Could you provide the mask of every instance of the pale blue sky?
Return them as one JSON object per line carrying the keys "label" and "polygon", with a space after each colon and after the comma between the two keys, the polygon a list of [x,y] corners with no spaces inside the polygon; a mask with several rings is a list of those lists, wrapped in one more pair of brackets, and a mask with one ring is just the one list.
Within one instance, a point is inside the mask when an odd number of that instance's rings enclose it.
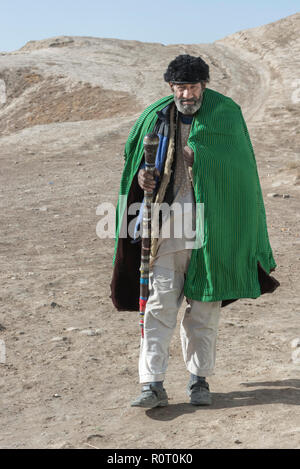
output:
{"label": "pale blue sky", "polygon": [[196,0],[32,0],[0,0],[0,51],[10,51],[18,49],[30,40],[38,40],[61,35],[69,35],[103,37],[138,40],[148,42],[157,42],[165,44],[180,43],[208,43],[238,31],[272,22],[300,11],[300,0]]}

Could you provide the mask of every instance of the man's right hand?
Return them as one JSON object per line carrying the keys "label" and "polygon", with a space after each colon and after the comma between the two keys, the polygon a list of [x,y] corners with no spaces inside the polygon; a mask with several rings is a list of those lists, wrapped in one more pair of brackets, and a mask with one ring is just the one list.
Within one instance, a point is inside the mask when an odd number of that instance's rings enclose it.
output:
{"label": "man's right hand", "polygon": [[[145,169],[141,169],[138,173],[138,182],[140,187],[145,191],[151,192],[155,189],[155,185],[156,185],[154,177],[147,171]],[[154,175],[158,176],[160,175],[159,171],[155,169]]]}

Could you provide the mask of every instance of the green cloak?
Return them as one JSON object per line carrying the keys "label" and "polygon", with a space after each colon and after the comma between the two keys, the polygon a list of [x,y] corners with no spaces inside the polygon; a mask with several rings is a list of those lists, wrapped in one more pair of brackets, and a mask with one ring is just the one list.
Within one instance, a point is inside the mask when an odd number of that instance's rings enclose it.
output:
{"label": "green cloak", "polygon": [[[268,237],[265,210],[254,153],[240,106],[230,98],[210,89],[205,89],[201,107],[195,115],[192,124],[188,144],[194,152],[193,174],[195,199],[197,203],[204,203],[204,224],[201,228],[204,238],[201,248],[193,249],[184,287],[184,295],[188,298],[201,301],[214,301],[243,298],[255,298],[261,295],[260,270],[267,276],[276,267]],[[173,101],[173,95],[161,99],[147,108],[136,122],[131,131],[125,147],[125,162],[119,196],[128,196],[134,178],[139,168],[143,155],[143,140],[145,135],[152,131],[157,120],[157,112]],[[125,208],[118,203],[116,218],[116,238],[114,262],[117,250],[121,223]]]}

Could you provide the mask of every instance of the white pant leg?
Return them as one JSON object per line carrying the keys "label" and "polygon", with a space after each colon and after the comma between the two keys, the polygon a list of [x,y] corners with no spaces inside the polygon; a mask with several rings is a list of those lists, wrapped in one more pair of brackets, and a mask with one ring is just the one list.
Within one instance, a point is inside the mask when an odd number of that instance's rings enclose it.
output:
{"label": "white pant leg", "polygon": [[149,297],[146,306],[144,318],[144,337],[141,341],[139,364],[139,369],[140,383],[144,383],[154,381],[164,381],[165,373],[167,369],[169,354],[169,345],[176,325],[177,315],[183,299],[184,273],[174,271],[158,265],[154,265],[149,280]]}
{"label": "white pant leg", "polygon": [[215,364],[216,352],[216,344],[221,305],[221,301],[213,302],[202,302],[189,299],[189,303],[186,309],[185,314],[182,320],[180,330],[183,355],[186,366],[189,372],[199,376],[208,376],[213,374]]}

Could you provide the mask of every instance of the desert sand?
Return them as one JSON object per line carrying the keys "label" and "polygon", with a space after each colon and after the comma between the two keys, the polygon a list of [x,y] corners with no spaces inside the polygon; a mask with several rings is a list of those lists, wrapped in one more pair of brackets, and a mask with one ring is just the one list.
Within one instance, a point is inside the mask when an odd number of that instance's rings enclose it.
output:
{"label": "desert sand", "polygon": [[[1,262],[0,320],[0,448],[136,448],[174,449],[187,448],[300,448],[300,442],[300,315],[299,252],[300,240],[300,147],[299,143],[300,61],[300,13],[271,24],[240,32],[210,44],[174,45],[84,37],[60,37],[30,42],[18,51],[0,54],[0,196],[1,218],[0,258]],[[185,391],[188,375],[183,362],[178,327],[171,344],[169,368],[165,384],[170,400],[167,408],[146,410],[130,407],[130,402],[140,390],[137,370],[140,336],[137,313],[116,311],[111,303],[110,288],[114,239],[99,239],[95,229],[101,217],[96,213],[98,205],[106,201],[116,204],[123,165],[123,148],[131,127],[145,106],[170,92],[162,77],[168,62],[181,53],[200,55],[210,64],[211,80],[209,87],[233,98],[242,108],[253,144],[265,202],[270,240],[278,267],[273,275],[282,284],[275,292],[255,299],[242,299],[222,309],[215,374],[208,379],[213,396],[213,406],[200,408],[190,405]]]}

